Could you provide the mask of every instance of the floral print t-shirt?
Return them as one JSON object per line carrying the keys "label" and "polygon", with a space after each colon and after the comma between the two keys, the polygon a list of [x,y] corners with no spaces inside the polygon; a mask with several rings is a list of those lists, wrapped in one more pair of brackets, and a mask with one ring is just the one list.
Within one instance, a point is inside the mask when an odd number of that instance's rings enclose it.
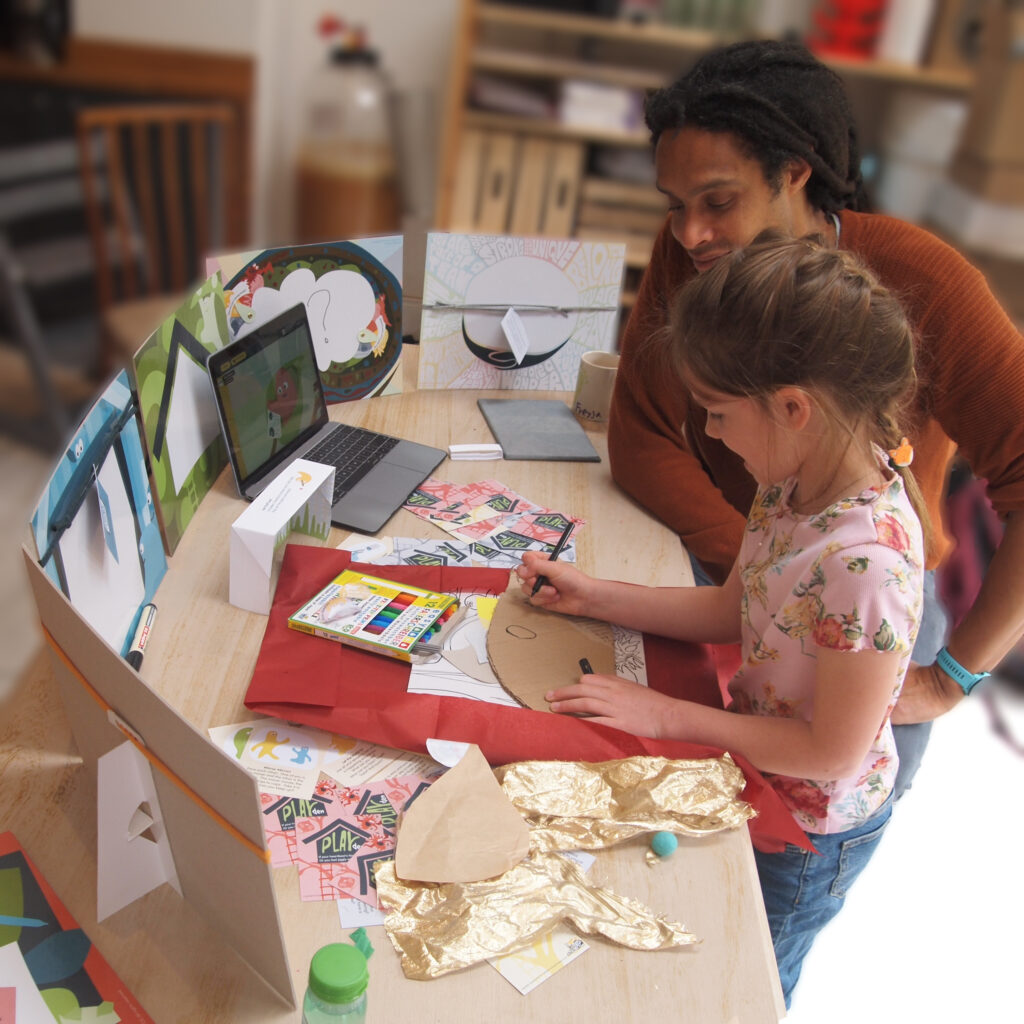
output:
{"label": "floral print t-shirt", "polygon": [[742,584],[742,666],[730,682],[732,712],[812,720],[818,647],[847,651],[900,651],[900,667],[885,718],[859,771],[852,777],[825,781],[765,775],[805,832],[824,834],[845,831],[863,822],[883,804],[893,787],[898,762],[889,716],[901,690],[922,611],[923,547],[921,527],[900,478],[886,468],[887,483],[846,498],[813,515],[798,514],[788,504],[796,479],[759,489],[749,515],[738,559]]}

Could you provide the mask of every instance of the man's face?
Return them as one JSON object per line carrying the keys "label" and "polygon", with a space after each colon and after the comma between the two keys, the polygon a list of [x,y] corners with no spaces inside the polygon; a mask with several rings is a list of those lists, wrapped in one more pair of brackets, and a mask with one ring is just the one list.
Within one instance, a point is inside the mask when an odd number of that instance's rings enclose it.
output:
{"label": "man's face", "polygon": [[810,172],[806,164],[799,160],[784,171],[777,187],[765,179],[760,163],[744,154],[734,135],[688,127],[661,134],[654,153],[658,189],[668,197],[673,237],[686,249],[699,273],[709,269],[718,258],[751,242],[763,229],[774,228],[793,238],[816,229],[815,214],[807,201],[804,188]]}

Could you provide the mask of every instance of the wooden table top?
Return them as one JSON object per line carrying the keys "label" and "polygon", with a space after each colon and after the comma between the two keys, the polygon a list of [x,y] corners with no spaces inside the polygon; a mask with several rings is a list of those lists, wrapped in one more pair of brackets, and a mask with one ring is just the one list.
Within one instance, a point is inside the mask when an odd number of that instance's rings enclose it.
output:
{"label": "wooden table top", "polygon": [[[704,940],[695,948],[655,953],[638,953],[592,938],[584,955],[524,997],[486,963],[428,983],[406,980],[383,929],[373,928],[368,1022],[513,1020],[541,1021],[679,1019],[711,1024],[777,1022],[784,1013],[748,835],[740,830],[696,840],[682,838],[676,855],[653,868],[647,866],[643,838],[600,853],[588,876],[685,925]],[[12,830],[113,968],[156,1022],[297,1021],[301,1015],[284,1004],[171,888],[165,885],[101,922],[96,922],[95,776],[81,768],[48,663],[41,657],[28,673],[0,723],[0,827]],[[160,615],[142,666],[142,676],[153,689],[200,730],[251,718],[242,701],[261,643],[266,619],[228,604],[228,537],[231,524],[244,509],[229,471],[223,473],[190,524],[156,596]],[[577,544],[578,563],[590,573],[661,586],[693,581],[680,540],[617,489],[609,475],[604,431],[587,432],[603,459],[600,463],[505,462],[442,462],[434,476],[460,482],[495,478],[533,501],[585,519]],[[332,407],[331,417],[434,445],[493,440],[475,402],[480,397],[569,397],[564,394],[408,390],[404,394]],[[277,899],[296,989],[301,997],[310,956],[321,944],[345,938],[333,903],[302,903],[295,868],[274,870]],[[384,529],[395,536],[423,536],[435,530],[403,510]],[[339,544],[346,531],[334,530],[329,544]]]}

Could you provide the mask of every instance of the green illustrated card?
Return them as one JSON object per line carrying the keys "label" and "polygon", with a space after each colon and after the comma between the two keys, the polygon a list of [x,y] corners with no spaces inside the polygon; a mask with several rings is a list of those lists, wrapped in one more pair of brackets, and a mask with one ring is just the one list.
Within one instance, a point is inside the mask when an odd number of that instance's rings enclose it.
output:
{"label": "green illustrated card", "polygon": [[151,335],[135,355],[134,364],[139,403],[166,548],[172,555],[199,505],[228,461],[206,365],[206,357],[226,344],[229,336],[219,274],[203,282],[188,300]]}

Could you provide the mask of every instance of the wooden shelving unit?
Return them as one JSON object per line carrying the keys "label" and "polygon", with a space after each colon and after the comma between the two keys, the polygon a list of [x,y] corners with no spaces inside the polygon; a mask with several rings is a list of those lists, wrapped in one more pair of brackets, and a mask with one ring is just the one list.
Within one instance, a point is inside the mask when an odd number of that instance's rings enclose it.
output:
{"label": "wooden shelving unit", "polygon": [[[704,51],[733,40],[713,32],[656,23],[644,23],[477,0],[463,0],[447,105],[435,221],[445,230],[561,236],[626,241],[628,271],[623,304],[628,307],[664,213],[664,201],[649,182],[615,180],[599,157],[610,150],[620,153],[632,167],[643,166],[643,152],[650,144],[642,119],[642,95],[669,83]],[[855,88],[910,88],[954,95],[965,95],[972,86],[972,75],[965,71],[921,68],[876,61],[830,60],[830,64]],[[604,122],[585,108],[567,119],[564,95],[567,86],[608,95],[608,108],[624,106],[626,93],[636,98],[632,115]],[[484,86],[491,90],[484,107]]]}

